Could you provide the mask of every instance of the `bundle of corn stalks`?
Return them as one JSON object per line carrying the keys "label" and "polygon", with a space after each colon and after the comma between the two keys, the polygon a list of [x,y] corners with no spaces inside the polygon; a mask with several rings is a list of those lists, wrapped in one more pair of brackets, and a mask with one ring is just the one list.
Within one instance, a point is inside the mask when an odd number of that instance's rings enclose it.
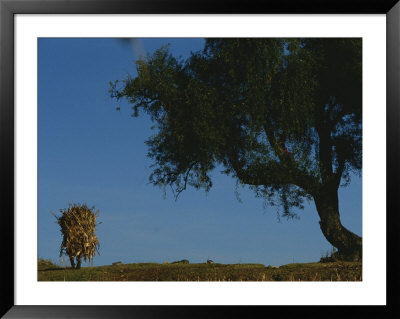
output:
{"label": "bundle of corn stalks", "polygon": [[81,259],[92,261],[97,250],[98,255],[99,242],[97,237],[95,234],[95,227],[101,223],[96,223],[98,215],[98,209],[96,212],[94,206],[90,208],[85,204],[69,204],[68,209],[60,209],[61,216],[56,216],[53,212],[52,214],[56,217],[58,225],[60,226],[63,239],[60,248],[60,257],[64,254],[68,255],[70,259],[72,268],[75,268],[75,262],[74,258],[76,257],[76,268],[79,269],[81,264]]}

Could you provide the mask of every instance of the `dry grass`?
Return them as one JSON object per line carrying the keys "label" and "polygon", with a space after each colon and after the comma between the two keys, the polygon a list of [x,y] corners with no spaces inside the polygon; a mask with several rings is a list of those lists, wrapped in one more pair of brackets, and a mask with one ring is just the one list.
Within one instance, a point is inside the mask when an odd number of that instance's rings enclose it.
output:
{"label": "dry grass", "polygon": [[61,216],[57,216],[53,213],[57,220],[58,225],[60,226],[63,239],[60,248],[60,257],[65,254],[71,257],[75,257],[82,258],[86,261],[91,261],[95,255],[96,251],[98,254],[99,242],[95,232],[96,226],[100,223],[97,223],[98,211],[94,211],[94,207],[89,208],[86,204],[81,205],[79,204],[69,204],[68,209],[60,209]]}
{"label": "dry grass", "polygon": [[358,262],[336,262],[334,263],[315,263],[293,264],[285,265],[278,268],[270,268],[260,264],[186,264],[168,264],[148,263],[126,264],[118,266],[109,266],[85,267],[78,271],[75,271],[69,268],[51,268],[39,270],[38,275],[38,281],[157,281],[293,281],[362,281],[362,264]]}

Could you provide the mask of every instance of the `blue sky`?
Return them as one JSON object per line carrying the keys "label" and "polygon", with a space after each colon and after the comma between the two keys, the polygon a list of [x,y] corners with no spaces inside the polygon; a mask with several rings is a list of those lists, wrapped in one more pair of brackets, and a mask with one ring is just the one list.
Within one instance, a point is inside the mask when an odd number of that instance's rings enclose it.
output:
{"label": "blue sky", "polygon": [[[60,209],[68,207],[68,203],[86,203],[99,209],[99,225],[96,232],[100,242],[100,256],[95,256],[93,265],[105,265],[117,261],[125,263],[142,262],[161,262],[187,259],[191,262],[204,262],[209,258],[220,263],[258,263],[280,265],[295,262],[309,262],[316,261],[332,248],[322,234],[318,223],[319,219],[313,202],[298,214],[300,219],[278,221],[275,207],[263,207],[263,200],[255,198],[254,193],[246,188],[239,188],[241,203],[235,197],[235,180],[219,173],[218,168],[213,174],[213,187],[209,193],[189,189],[182,193],[177,202],[168,189],[165,198],[162,190],[148,183],[151,161],[146,157],[147,149],[144,141],[152,134],[150,119],[144,115],[137,118],[131,117],[132,110],[126,102],[117,103],[108,96],[109,82],[136,74],[134,62],[138,54],[149,53],[168,43],[173,54],[184,58],[203,47],[205,39],[163,38],[138,39],[133,42],[114,39],[90,38],[40,38],[39,42],[38,79],[38,257],[50,259],[59,264],[59,248],[62,237],[51,211],[58,213]],[[339,190],[339,204],[343,226],[362,236],[362,179],[355,176],[349,186]]]}

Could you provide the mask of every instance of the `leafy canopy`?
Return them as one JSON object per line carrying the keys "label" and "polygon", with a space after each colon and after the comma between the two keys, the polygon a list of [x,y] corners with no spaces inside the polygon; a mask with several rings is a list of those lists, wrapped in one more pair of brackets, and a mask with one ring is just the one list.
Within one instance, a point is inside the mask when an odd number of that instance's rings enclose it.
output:
{"label": "leafy canopy", "polygon": [[160,48],[152,55],[137,61],[137,78],[127,77],[121,86],[117,81],[111,84],[111,95],[117,99],[126,98],[133,106],[133,115],[138,116],[140,109],[150,115],[154,123],[155,134],[146,141],[149,148],[149,155],[154,162],[150,181],[155,185],[172,187],[177,197],[189,185],[198,189],[203,187],[207,192],[212,186],[211,172],[218,164],[224,167],[223,173],[236,177],[240,184],[248,185],[260,196],[266,198],[273,206],[277,201],[283,208],[283,216],[294,216],[291,207],[302,208],[303,200],[317,196],[325,187],[338,188],[341,182],[349,182],[349,171],[360,172],[362,132],[361,127],[362,108],[361,83],[361,39],[231,39],[207,39],[203,50],[192,54],[187,60],[180,60],[170,54],[167,47]]}

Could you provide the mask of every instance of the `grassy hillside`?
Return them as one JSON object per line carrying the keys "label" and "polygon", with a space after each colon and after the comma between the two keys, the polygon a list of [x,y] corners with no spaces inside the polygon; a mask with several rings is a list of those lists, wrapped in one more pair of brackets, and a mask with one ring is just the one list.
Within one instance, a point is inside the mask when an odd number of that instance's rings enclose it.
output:
{"label": "grassy hillside", "polygon": [[55,265],[48,261],[40,260],[38,266],[38,280],[41,281],[362,281],[362,264],[357,262],[306,263],[285,265],[278,268],[268,267],[262,264],[220,264],[216,263],[210,264],[180,264],[136,263],[111,266],[85,267],[78,270],[74,270],[68,267],[60,267]]}

